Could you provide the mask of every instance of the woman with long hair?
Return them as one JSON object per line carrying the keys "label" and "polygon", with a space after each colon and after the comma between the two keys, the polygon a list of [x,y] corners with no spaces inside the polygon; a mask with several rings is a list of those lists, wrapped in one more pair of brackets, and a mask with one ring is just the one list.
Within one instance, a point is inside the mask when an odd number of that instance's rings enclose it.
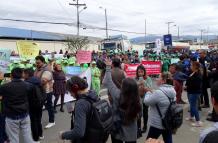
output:
{"label": "woman with long hair", "polygon": [[161,114],[165,116],[167,110],[170,104],[169,98],[170,99],[175,101],[176,99],[176,92],[173,86],[173,81],[171,75],[168,73],[162,73],[160,79],[157,81],[158,89],[154,91],[148,91],[144,99],[144,104],[145,104],[150,107],[149,113],[148,116],[149,119],[148,119],[150,127],[147,137],[148,140],[148,138],[152,138],[156,139],[159,138],[160,135],[162,135],[165,143],[172,143],[172,133],[164,128],[162,122],[162,120],[158,111],[158,108],[156,107],[159,107]]}
{"label": "woman with long hair", "polygon": [[114,114],[113,118],[114,122],[114,128],[111,134],[112,139],[112,143],[124,143],[122,142],[129,143],[136,143],[137,137],[137,117],[140,111],[141,111],[140,98],[138,92],[138,86],[135,80],[130,78],[127,78],[123,80],[121,87],[121,89],[118,89],[116,85],[113,83],[111,75],[111,65],[112,65],[111,61],[107,59],[106,62],[107,68],[106,66],[106,71],[103,83],[108,89],[113,101],[112,104],[112,109]]}
{"label": "woman with long hair", "polygon": [[63,106],[64,102],[64,98],[66,91],[66,78],[65,74],[62,69],[61,65],[58,63],[56,63],[54,67],[53,77],[54,81],[53,87],[54,91],[55,98],[54,103],[54,108],[55,112],[57,112],[56,110],[57,102],[58,102],[60,95],[61,97],[61,106],[60,111],[63,112],[64,112]]}
{"label": "woman with long hair", "polygon": [[[138,137],[141,137],[142,135],[142,133],[146,132],[147,128],[148,112],[148,105],[147,107],[144,103],[143,105],[142,99],[143,101],[145,94],[146,94],[145,89],[151,89],[152,87],[152,79],[147,75],[145,67],[143,65],[139,65],[137,68],[136,73],[136,78],[135,78],[138,83],[139,87],[139,95],[141,98],[141,106],[143,107],[142,110],[143,110],[140,116],[139,117],[137,124],[138,124]],[[141,117],[143,117],[143,128],[141,128]]]}
{"label": "woman with long hair", "polygon": [[196,62],[192,62],[191,69],[192,72],[189,77],[186,83],[187,91],[188,98],[190,106],[190,117],[186,118],[186,120],[191,121],[197,120],[196,121],[196,123],[193,123],[192,126],[196,127],[200,127],[202,126],[202,122],[200,122],[199,112],[197,108],[198,107],[198,103],[200,96],[202,92],[202,76],[200,68],[201,67],[200,63],[195,61]]}

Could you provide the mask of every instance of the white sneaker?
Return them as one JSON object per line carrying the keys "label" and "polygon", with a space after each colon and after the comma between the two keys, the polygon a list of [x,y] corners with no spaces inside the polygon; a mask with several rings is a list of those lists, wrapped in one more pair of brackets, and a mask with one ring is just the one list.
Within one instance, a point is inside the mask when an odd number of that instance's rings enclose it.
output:
{"label": "white sneaker", "polygon": [[195,118],[193,117],[188,117],[184,119],[187,121],[189,121],[194,122],[195,120]]}
{"label": "white sneaker", "polygon": [[200,121],[196,121],[198,122],[192,124],[193,127],[202,127],[203,125],[204,124]]}
{"label": "white sneaker", "polygon": [[33,143],[40,143],[40,141],[36,141]]}
{"label": "white sneaker", "polygon": [[44,136],[40,136],[39,138],[40,140],[44,140]]}
{"label": "white sneaker", "polygon": [[54,126],[55,126],[55,122],[53,123],[48,123],[45,127],[45,129],[48,129]]}

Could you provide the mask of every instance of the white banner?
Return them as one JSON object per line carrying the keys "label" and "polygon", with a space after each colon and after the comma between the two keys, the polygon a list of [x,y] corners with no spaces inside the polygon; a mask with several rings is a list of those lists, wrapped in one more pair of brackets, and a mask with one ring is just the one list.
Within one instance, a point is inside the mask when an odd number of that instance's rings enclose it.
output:
{"label": "white banner", "polygon": [[[90,91],[91,87],[91,69],[89,68],[78,76],[82,77],[81,78],[87,77],[85,78],[87,78],[88,86],[89,84],[88,88]],[[65,98],[64,103],[72,101],[75,101],[75,98],[72,97],[68,91],[65,95]],[[67,77],[67,79],[70,79],[72,77]],[[60,103],[60,99],[58,102],[58,106]]]}

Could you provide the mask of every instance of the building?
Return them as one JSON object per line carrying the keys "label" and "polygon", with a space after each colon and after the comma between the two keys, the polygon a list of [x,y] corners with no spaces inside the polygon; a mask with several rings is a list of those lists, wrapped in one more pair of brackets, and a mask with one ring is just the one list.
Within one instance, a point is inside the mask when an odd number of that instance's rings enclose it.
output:
{"label": "building", "polygon": [[[70,35],[57,33],[53,33],[37,31],[21,29],[12,28],[0,27],[0,48],[4,48],[9,49],[18,53],[16,43],[18,40],[22,40],[33,41],[39,44],[39,47],[42,52],[43,52],[46,50],[48,50],[48,52],[56,52],[58,53],[61,49],[64,51],[66,51],[68,49],[66,45],[66,38],[69,37],[75,37],[75,35]],[[90,41],[90,43],[87,50],[93,51],[93,50],[97,51],[99,48],[99,41],[101,41],[101,39],[100,38],[92,37],[88,37],[88,38]]]}

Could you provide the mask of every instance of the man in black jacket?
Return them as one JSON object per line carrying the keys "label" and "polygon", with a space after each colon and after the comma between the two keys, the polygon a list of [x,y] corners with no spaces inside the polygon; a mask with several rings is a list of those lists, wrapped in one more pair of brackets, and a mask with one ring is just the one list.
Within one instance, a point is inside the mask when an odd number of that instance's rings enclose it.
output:
{"label": "man in black jacket", "polygon": [[25,69],[24,72],[24,78],[26,82],[30,84],[31,88],[33,88],[33,92],[29,98],[29,102],[30,110],[29,115],[30,113],[31,127],[32,132],[33,140],[37,142],[39,140],[44,138],[43,135],[43,133],[41,121],[42,116],[43,100],[43,96],[45,95],[42,88],[40,79],[34,76],[34,70],[30,68],[31,69]]}
{"label": "man in black jacket", "polygon": [[0,86],[0,96],[2,96],[3,102],[3,112],[6,117],[6,132],[9,138],[10,142],[11,143],[19,143],[19,132],[21,131],[22,135],[24,138],[24,143],[33,143],[30,126],[29,109],[28,96],[29,96],[31,92],[31,87],[30,89],[29,84],[21,80],[23,72],[24,71],[20,68],[14,68],[11,73],[12,81],[9,83]]}
{"label": "man in black jacket", "polygon": [[200,56],[199,61],[202,67],[203,71],[203,78],[202,91],[201,100],[201,104],[205,104],[201,107],[204,108],[208,108],[210,107],[209,102],[209,97],[207,89],[208,89],[209,85],[208,72],[208,68],[210,64],[210,61],[205,50],[201,50],[200,52]]}

